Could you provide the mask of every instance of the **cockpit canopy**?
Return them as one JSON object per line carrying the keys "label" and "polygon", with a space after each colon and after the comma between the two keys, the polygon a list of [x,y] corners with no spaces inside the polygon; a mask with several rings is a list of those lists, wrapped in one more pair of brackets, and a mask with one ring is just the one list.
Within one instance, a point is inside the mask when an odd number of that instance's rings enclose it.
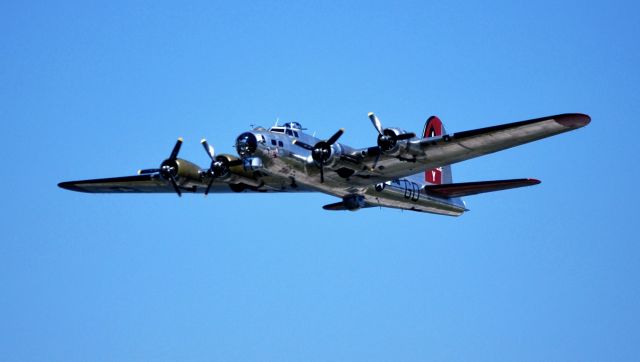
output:
{"label": "cockpit canopy", "polygon": [[297,130],[303,130],[303,129],[300,123],[296,122],[289,122],[284,124],[285,128],[289,128]]}
{"label": "cockpit canopy", "polygon": [[302,128],[301,124],[297,122],[289,122],[281,126],[276,125],[276,126],[270,128],[268,132],[281,133],[286,133],[286,134],[291,136],[298,137],[299,136],[297,131],[301,131],[306,129]]}

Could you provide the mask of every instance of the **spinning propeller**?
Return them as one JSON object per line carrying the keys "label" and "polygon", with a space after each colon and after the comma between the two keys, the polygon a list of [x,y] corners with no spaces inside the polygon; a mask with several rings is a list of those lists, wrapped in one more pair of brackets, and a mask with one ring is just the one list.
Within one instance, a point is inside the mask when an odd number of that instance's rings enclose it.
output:
{"label": "spinning propeller", "polygon": [[332,153],[332,145],[336,143],[339,138],[343,135],[345,129],[340,129],[331,137],[325,141],[321,141],[312,146],[298,140],[294,140],[293,144],[310,151],[313,159],[316,163],[320,169],[320,173],[321,183],[324,183],[324,167],[327,162],[330,158]]}
{"label": "spinning propeller", "polygon": [[201,139],[201,143],[209,156],[211,160],[211,164],[209,170],[207,171],[211,177],[206,189],[203,195],[207,196],[214,181],[218,174],[222,171],[221,168],[222,167],[221,163],[216,161],[215,156],[215,151],[213,146],[209,145],[206,139]]}
{"label": "spinning propeller", "polygon": [[238,165],[242,165],[242,160],[235,160],[229,161],[226,157],[220,156],[216,157],[214,149],[211,145],[209,145],[206,139],[202,139],[201,143],[211,160],[211,164],[209,170],[207,172],[211,177],[206,189],[204,193],[205,197],[209,193],[213,183],[216,178],[224,176],[228,174],[231,166]]}
{"label": "spinning propeller", "polygon": [[393,149],[397,145],[398,141],[408,140],[417,136],[413,132],[397,134],[394,130],[390,129],[383,129],[382,125],[380,121],[376,115],[372,111],[367,115],[371,121],[373,125],[379,133],[377,141],[377,154],[372,169],[375,169],[378,162],[381,154],[388,151]]}
{"label": "spinning propeller", "polygon": [[381,150],[386,151],[391,149],[396,146],[397,142],[410,139],[416,137],[415,133],[410,132],[408,133],[396,134],[393,130],[389,129],[383,129],[380,121],[374,113],[370,112],[368,115],[372,123],[378,132],[379,133],[378,140],[378,146]]}
{"label": "spinning propeller", "polygon": [[178,171],[179,166],[177,161],[177,157],[183,142],[182,136],[177,141],[168,159],[164,160],[161,164],[159,169],[147,169],[139,170],[138,174],[142,175],[144,174],[159,173],[162,178],[170,182],[178,196],[181,197],[182,193],[179,188],[177,182],[176,178]]}

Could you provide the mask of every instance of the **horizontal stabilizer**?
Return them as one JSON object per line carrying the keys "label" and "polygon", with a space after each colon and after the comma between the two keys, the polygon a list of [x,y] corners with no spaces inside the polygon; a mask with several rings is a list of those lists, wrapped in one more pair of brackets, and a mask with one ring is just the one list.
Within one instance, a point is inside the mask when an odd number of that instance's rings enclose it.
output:
{"label": "horizontal stabilizer", "polygon": [[540,183],[540,181],[535,179],[511,179],[509,180],[499,180],[461,183],[457,183],[436,185],[428,185],[424,187],[426,192],[435,196],[450,198],[460,197],[478,194],[482,193],[498,191],[528,186],[532,186]]}

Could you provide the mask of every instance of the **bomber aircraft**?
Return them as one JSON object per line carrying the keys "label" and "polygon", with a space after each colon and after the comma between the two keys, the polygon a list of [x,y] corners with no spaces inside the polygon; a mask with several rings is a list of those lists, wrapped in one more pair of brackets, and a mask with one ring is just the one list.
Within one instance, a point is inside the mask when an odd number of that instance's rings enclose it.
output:
{"label": "bomber aircraft", "polygon": [[563,114],[448,134],[439,118],[433,115],[426,122],[421,137],[398,128],[385,128],[372,112],[368,116],[377,132],[377,145],[365,148],[354,148],[338,142],[345,129],[341,129],[327,139],[318,139],[308,134],[298,122],[291,122],[269,128],[257,127],[238,136],[235,145],[238,156],[227,154],[216,155],[212,146],[204,139],[200,141],[211,161],[209,168],[202,168],[191,162],[178,157],[183,140],[179,138],[168,158],[163,161],[158,168],[138,170],[138,175],[121,177],[62,182],[58,186],[68,190],[91,193],[175,193],[180,197],[183,193],[276,192],[321,192],[338,197],[341,201],[324,206],[324,210],[344,210],[355,211],[363,208],[384,207],[454,216],[459,216],[468,210],[461,197],[539,184],[537,179],[516,179],[453,183],[451,164],[509,148],[583,127],[590,123],[590,117],[580,113]]}

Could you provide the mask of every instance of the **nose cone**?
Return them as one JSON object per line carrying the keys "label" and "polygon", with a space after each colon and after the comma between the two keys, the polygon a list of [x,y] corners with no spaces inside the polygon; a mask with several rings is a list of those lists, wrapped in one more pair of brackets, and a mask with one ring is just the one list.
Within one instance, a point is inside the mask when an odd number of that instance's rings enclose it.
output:
{"label": "nose cone", "polygon": [[247,132],[242,134],[237,138],[236,143],[236,148],[238,153],[241,157],[245,157],[250,156],[256,151],[257,147],[257,138],[252,132]]}

